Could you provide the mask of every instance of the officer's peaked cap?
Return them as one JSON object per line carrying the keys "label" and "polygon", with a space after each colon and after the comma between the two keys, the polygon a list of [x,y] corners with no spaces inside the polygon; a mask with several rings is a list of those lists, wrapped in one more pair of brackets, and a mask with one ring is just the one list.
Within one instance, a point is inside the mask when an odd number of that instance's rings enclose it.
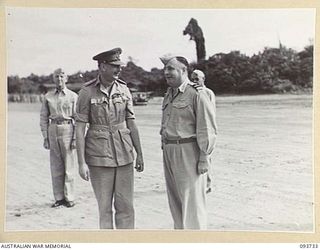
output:
{"label": "officer's peaked cap", "polygon": [[122,49],[120,48],[114,48],[114,49],[103,52],[98,54],[93,57],[93,60],[95,60],[99,62],[100,63],[106,63],[116,65],[122,65],[126,64],[124,63],[120,60],[120,54],[122,53]]}

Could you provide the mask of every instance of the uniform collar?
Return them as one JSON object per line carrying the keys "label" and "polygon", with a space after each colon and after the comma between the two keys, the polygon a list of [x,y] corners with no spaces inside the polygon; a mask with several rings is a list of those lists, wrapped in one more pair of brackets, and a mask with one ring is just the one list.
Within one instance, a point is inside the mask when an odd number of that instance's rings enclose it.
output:
{"label": "uniform collar", "polygon": [[117,80],[114,80],[110,86],[106,88],[103,84],[101,84],[100,78],[98,75],[95,85],[98,86],[96,85],[100,84],[100,91],[107,95],[108,97],[110,92],[110,96],[111,96],[115,93],[116,93],[120,92],[118,90],[119,82],[118,84]]}
{"label": "uniform collar", "polygon": [[66,87],[62,88],[61,90],[58,90],[56,87],[55,94],[57,94],[61,93],[66,94]]}
{"label": "uniform collar", "polygon": [[179,91],[179,92],[184,93],[185,90],[187,86],[190,82],[188,78],[178,87]]}

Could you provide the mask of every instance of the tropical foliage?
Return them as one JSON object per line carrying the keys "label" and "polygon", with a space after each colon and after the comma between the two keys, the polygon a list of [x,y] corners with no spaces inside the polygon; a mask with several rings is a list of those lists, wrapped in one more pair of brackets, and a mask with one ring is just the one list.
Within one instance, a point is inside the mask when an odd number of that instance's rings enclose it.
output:
{"label": "tropical foliage", "polygon": [[[300,92],[311,91],[313,84],[313,45],[309,45],[299,52],[294,50],[280,45],[279,48],[266,48],[261,52],[250,57],[237,51],[233,51],[229,53],[219,53],[209,57],[208,60],[204,60],[199,63],[191,63],[190,71],[197,69],[203,70],[206,76],[206,85],[213,90],[217,94],[248,94],[271,93]],[[165,81],[162,69],[153,68],[149,72],[136,65],[133,61],[129,61],[127,65],[122,72],[121,78],[126,81],[131,88],[135,88],[142,91],[154,91],[156,95],[162,95],[167,87]],[[39,76],[32,74],[27,77],[11,76],[8,77],[8,93],[42,93],[46,91],[48,87],[52,82],[52,75],[44,76]],[[80,86],[75,89],[79,89],[83,83],[97,77],[97,70],[92,71],[78,72],[69,76],[69,85],[74,84]]]}

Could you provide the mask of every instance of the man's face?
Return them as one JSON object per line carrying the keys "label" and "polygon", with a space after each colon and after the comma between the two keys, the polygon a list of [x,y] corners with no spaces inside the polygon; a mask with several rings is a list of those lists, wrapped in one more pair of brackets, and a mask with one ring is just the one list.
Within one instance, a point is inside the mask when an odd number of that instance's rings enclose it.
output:
{"label": "man's face", "polygon": [[183,82],[183,78],[182,77],[186,70],[185,66],[174,58],[167,63],[164,68],[164,75],[166,79],[167,83],[170,87],[176,88],[180,86]]}
{"label": "man's face", "polygon": [[56,85],[57,90],[58,89],[62,89],[64,88],[67,81],[67,77],[64,72],[57,72],[59,73],[54,73],[53,76],[53,80]]}
{"label": "man's face", "polygon": [[118,65],[116,65],[105,63],[101,63],[100,67],[100,71],[104,78],[108,80],[112,81],[119,78],[120,73],[122,69],[122,66]]}
{"label": "man's face", "polygon": [[204,86],[204,75],[200,74],[196,73],[198,72],[193,72],[191,75],[191,81],[200,85],[200,86]]}

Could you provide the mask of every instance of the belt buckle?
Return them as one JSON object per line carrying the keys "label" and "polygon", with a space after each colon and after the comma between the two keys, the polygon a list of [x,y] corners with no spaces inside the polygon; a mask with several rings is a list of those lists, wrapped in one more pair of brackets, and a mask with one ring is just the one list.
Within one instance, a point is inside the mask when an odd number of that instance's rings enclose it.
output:
{"label": "belt buckle", "polygon": [[180,144],[180,140],[175,141],[178,142],[175,144],[179,145]]}

